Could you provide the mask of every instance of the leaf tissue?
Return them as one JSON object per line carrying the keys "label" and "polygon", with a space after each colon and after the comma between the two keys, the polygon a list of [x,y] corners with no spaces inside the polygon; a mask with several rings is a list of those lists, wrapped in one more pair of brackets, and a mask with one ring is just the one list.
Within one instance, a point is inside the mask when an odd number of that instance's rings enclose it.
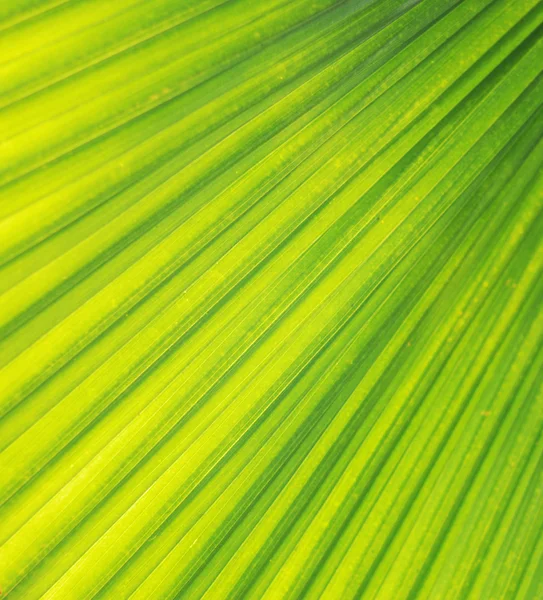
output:
{"label": "leaf tissue", "polygon": [[300,599],[348,600],[543,599],[543,3],[537,0],[5,0],[0,3],[0,593],[11,600]]}

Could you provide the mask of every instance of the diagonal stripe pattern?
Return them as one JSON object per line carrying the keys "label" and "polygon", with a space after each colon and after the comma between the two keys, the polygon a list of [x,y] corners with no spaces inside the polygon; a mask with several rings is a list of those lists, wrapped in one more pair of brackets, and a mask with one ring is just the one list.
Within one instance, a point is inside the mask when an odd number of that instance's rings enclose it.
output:
{"label": "diagonal stripe pattern", "polygon": [[543,597],[543,35],[543,2],[531,0],[8,0],[0,8],[0,589],[10,599],[232,599],[537,599]]}

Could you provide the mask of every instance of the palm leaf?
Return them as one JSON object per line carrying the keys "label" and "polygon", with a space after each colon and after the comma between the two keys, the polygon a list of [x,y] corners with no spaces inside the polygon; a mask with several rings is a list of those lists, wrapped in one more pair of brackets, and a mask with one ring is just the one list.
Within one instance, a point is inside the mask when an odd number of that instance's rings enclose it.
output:
{"label": "palm leaf", "polygon": [[409,598],[543,598],[543,426],[542,367],[543,219],[542,4],[534,0],[7,0],[0,10],[0,591],[11,598],[268,598]]}

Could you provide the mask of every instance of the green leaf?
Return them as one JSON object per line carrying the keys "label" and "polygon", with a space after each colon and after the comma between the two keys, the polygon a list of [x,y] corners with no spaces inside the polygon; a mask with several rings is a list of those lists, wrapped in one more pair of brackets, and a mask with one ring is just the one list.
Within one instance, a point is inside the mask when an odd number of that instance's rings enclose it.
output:
{"label": "green leaf", "polygon": [[7,0],[0,13],[0,592],[13,599],[297,598],[462,599],[543,598],[543,76],[543,3],[533,0],[101,0]]}

